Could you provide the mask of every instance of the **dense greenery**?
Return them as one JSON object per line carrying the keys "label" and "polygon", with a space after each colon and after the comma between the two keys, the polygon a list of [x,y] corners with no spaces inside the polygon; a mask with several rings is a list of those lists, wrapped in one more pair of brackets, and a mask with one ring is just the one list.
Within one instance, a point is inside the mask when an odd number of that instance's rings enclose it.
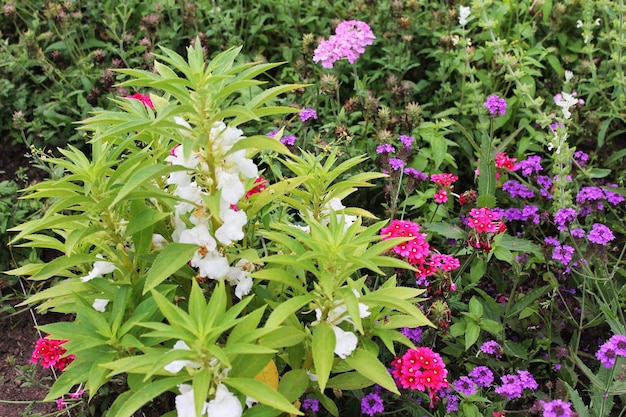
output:
{"label": "dense greenery", "polygon": [[[0,183],[1,232],[10,227],[14,259],[5,258],[9,277],[29,277],[34,292],[23,304],[69,314],[73,320],[42,327],[51,336],[36,347],[44,364],[63,370],[48,399],[65,401],[76,415],[131,416],[151,401],[169,405],[170,415],[278,415],[282,413],[322,415],[394,414],[412,416],[464,415],[620,416],[624,407],[623,367],[626,363],[624,181],[626,84],[624,62],[626,6],[620,1],[403,1],[257,1],[254,6],[243,2],[125,1],[5,2],[1,20],[2,137],[7,147],[28,152],[50,179],[27,187],[24,200],[14,201],[17,180]],[[46,361],[51,348],[73,355]]]}

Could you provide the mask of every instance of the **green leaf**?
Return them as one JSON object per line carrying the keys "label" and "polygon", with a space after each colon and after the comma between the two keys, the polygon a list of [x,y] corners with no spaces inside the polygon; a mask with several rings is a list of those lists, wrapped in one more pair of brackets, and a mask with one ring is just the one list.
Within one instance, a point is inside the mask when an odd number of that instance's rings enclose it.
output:
{"label": "green leaf", "polygon": [[475,322],[471,320],[467,322],[465,334],[465,350],[467,351],[478,339],[480,333],[480,329],[479,325]]}
{"label": "green leaf", "polygon": [[573,388],[566,381],[562,380],[561,381],[565,386],[570,396],[570,399],[573,405],[575,410],[579,417],[589,417],[589,409],[584,403],[578,391]]}
{"label": "green leaf", "polygon": [[158,254],[147,276],[143,291],[144,295],[176,272],[182,267],[188,263],[198,249],[198,246],[193,244],[171,243]]}
{"label": "green leaf", "polygon": [[323,322],[316,326],[313,333],[312,352],[313,361],[315,366],[316,373],[318,377],[318,381],[321,391],[324,391],[334,362],[334,352],[336,345],[336,339],[334,331],[329,324]]}
{"label": "green leaf", "polygon": [[369,379],[364,377],[361,373],[357,372],[346,372],[333,377],[329,380],[327,385],[329,388],[343,390],[355,390],[365,388],[374,384],[374,382]]}
{"label": "green leaf", "polygon": [[277,327],[283,323],[287,318],[296,312],[305,305],[314,300],[315,296],[312,294],[303,295],[294,297],[278,305],[270,315],[266,323],[266,326],[271,327]]}
{"label": "green leaf", "polygon": [[235,389],[245,395],[253,398],[261,403],[290,414],[304,415],[301,411],[294,407],[282,394],[263,383],[250,378],[226,378],[222,380],[224,384]]}
{"label": "green leaf", "polygon": [[309,378],[306,372],[301,369],[295,369],[287,372],[281,377],[279,384],[279,391],[288,401],[293,402],[300,397],[309,385]]}
{"label": "green leaf", "polygon": [[119,191],[113,200],[109,205],[109,208],[113,208],[118,203],[128,196],[128,194],[138,189],[143,185],[156,178],[161,177],[175,171],[186,170],[185,166],[173,165],[149,165],[141,168],[132,174],[129,179]]}
{"label": "green leaf", "polygon": [[376,354],[362,349],[356,349],[352,354],[345,359],[346,363],[352,367],[364,377],[382,386],[390,391],[399,395],[399,392],[396,384],[384,365],[379,361]]}
{"label": "green leaf", "polygon": [[145,383],[142,388],[136,391],[128,391],[118,396],[111,406],[108,411],[108,415],[119,417],[130,417],[143,406],[166,391],[173,389],[176,386],[188,381],[191,378],[186,374],[185,376],[173,377],[161,379]]}

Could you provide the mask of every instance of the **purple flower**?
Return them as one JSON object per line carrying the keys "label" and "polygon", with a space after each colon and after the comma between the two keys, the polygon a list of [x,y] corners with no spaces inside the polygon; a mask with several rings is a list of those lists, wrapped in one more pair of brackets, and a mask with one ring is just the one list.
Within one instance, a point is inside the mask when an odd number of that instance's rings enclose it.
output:
{"label": "purple flower", "polygon": [[453,386],[456,391],[461,393],[467,396],[472,395],[476,393],[476,387],[474,382],[470,378],[466,376],[462,376],[457,380],[453,382]]}
{"label": "purple flower", "polygon": [[576,151],[573,156],[575,161],[582,167],[583,166],[584,166],[589,159],[589,155],[586,153],[582,151]]}
{"label": "purple flower", "polygon": [[555,122],[551,124],[550,123],[550,128],[553,132],[560,128],[564,128],[564,127],[563,123],[559,122]]}
{"label": "purple flower", "polygon": [[413,138],[415,137],[404,135],[402,135],[398,137],[398,140],[402,142],[405,147],[406,151],[410,151],[413,143],[415,139]]}
{"label": "purple flower", "polygon": [[522,175],[526,177],[530,177],[533,173],[537,173],[543,170],[541,163],[541,157],[537,155],[532,155],[526,159],[521,161],[515,165],[514,170],[517,170],[521,168]]}
{"label": "purple flower", "polygon": [[576,238],[581,239],[585,237],[585,231],[581,228],[576,228],[571,230],[571,235]]}
{"label": "purple flower", "polygon": [[539,224],[540,222],[540,216],[538,212],[538,207],[534,205],[527,205],[523,207],[522,212],[522,220],[525,221],[530,221],[534,224]]}
{"label": "purple flower", "polygon": [[524,389],[524,386],[518,375],[509,374],[501,376],[502,385],[495,388],[495,392],[503,397],[508,400],[520,398]]}
{"label": "purple flower", "polygon": [[613,335],[609,340],[613,345],[617,354],[621,356],[626,356],[626,335],[622,335],[618,334],[617,335]]}
{"label": "purple flower", "polygon": [[297,139],[295,136],[291,135],[289,135],[282,137],[280,140],[281,143],[287,146],[293,146],[295,143]]}
{"label": "purple flower", "polygon": [[480,387],[486,387],[490,386],[494,379],[493,373],[488,367],[484,366],[477,366],[467,375],[472,378],[473,378],[473,382]]}
{"label": "purple flower", "polygon": [[274,138],[274,137],[278,134],[279,130],[275,130],[277,129],[273,130],[267,133],[266,136]]}
{"label": "purple flower", "polygon": [[382,398],[378,394],[374,393],[370,393],[362,398],[361,403],[361,409],[362,413],[373,417],[376,413],[382,413],[384,410],[384,404]]}
{"label": "purple flower", "polygon": [[606,226],[602,224],[598,223],[594,223],[591,230],[587,235],[587,239],[591,242],[597,244],[605,246],[610,241],[615,239],[615,237],[611,230]]}
{"label": "purple flower", "polygon": [[563,265],[567,266],[571,262],[573,253],[576,252],[574,248],[568,245],[559,245],[561,244],[555,246],[552,256],[552,259],[560,261]]}
{"label": "purple flower", "polygon": [[318,400],[314,398],[305,398],[302,403],[302,408],[306,410],[309,410],[315,412],[319,411],[319,400]]}
{"label": "purple flower", "polygon": [[409,167],[404,169],[404,174],[412,177],[419,181],[428,181],[429,177],[428,175],[416,169]]}
{"label": "purple flower", "polygon": [[523,370],[518,370],[517,373],[521,384],[524,388],[534,390],[538,389],[538,385],[533,376],[529,371]]}
{"label": "purple flower", "polygon": [[554,400],[549,402],[543,402],[543,417],[570,417],[574,414],[571,409],[571,403],[563,401],[559,399]]}
{"label": "purple flower", "polygon": [[317,114],[315,110],[311,108],[302,108],[299,114],[301,121],[304,122],[310,119],[317,119]]}
{"label": "purple flower", "polygon": [[417,344],[421,341],[422,333],[422,329],[419,327],[413,328],[405,327],[401,329],[401,333],[405,336],[415,344]]}
{"label": "purple flower", "polygon": [[551,196],[550,190],[552,186],[552,179],[548,176],[543,175],[539,175],[538,177],[537,175],[537,182],[538,184],[541,188],[540,192],[543,197],[548,199],[552,199],[552,194]]}
{"label": "purple flower", "polygon": [[504,183],[502,187],[502,191],[507,191],[512,198],[533,198],[535,193],[517,180],[509,180]]}
{"label": "purple flower", "polygon": [[547,244],[555,247],[560,245],[560,241],[555,237],[549,236],[544,238],[544,242]]}
{"label": "purple flower", "polygon": [[393,145],[385,143],[378,146],[376,150],[377,154],[391,153],[395,153],[395,148]]}
{"label": "purple flower", "polygon": [[398,158],[389,158],[389,163],[391,167],[394,171],[396,171],[404,167],[405,166],[405,162],[402,160]]}
{"label": "purple flower", "polygon": [[449,394],[444,397],[447,399],[446,406],[446,413],[450,413],[458,411],[459,407],[458,408],[459,402],[459,397],[455,395]]}
{"label": "purple flower", "polygon": [[503,215],[509,222],[522,220],[522,212],[520,209],[513,207],[506,209],[503,214]]}
{"label": "purple flower", "polygon": [[340,23],[337,27],[334,35],[327,40],[322,40],[314,52],[313,61],[317,63],[321,61],[324,68],[333,68],[334,63],[343,58],[347,58],[352,65],[364,52],[365,47],[372,44],[375,37],[369,26],[364,22],[352,20]]}
{"label": "purple flower", "polygon": [[489,111],[491,115],[497,116],[501,115],[505,115],[507,105],[506,101],[502,98],[496,95],[490,95],[483,104]]}
{"label": "purple flower", "polygon": [[480,350],[484,353],[495,356],[497,358],[501,358],[502,356],[503,350],[499,343],[494,340],[492,340],[483,343],[480,348]]}
{"label": "purple flower", "polygon": [[567,226],[575,220],[577,216],[577,211],[572,208],[565,207],[557,211],[554,217],[554,221],[560,231],[563,231],[567,229]]}

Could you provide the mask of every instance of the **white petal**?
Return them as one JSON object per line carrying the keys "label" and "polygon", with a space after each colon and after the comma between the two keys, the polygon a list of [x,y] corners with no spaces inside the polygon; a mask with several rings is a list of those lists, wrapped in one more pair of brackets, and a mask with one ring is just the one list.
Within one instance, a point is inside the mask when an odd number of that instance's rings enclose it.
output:
{"label": "white petal", "polygon": [[209,417],[241,417],[243,410],[243,408],[238,398],[228,391],[225,385],[219,384],[216,390],[215,398],[208,403],[207,410]]}
{"label": "white petal", "polygon": [[92,306],[95,310],[101,312],[105,312],[105,309],[110,300],[106,299],[102,299],[96,298],[93,303]]}
{"label": "white petal", "polygon": [[353,332],[345,331],[337,326],[333,326],[333,330],[335,334],[336,339],[336,343],[334,353],[341,358],[344,359],[348,356],[355,350],[357,346],[358,340],[357,336]]}

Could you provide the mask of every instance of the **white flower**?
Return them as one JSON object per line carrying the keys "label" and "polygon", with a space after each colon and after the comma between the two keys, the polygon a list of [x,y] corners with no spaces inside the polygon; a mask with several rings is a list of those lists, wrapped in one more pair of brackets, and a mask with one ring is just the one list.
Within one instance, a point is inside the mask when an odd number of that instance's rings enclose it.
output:
{"label": "white flower", "polygon": [[92,306],[95,310],[101,312],[105,312],[105,309],[110,300],[106,299],[102,299],[96,298],[93,303]]}
{"label": "white flower", "polygon": [[576,24],[577,29],[578,28],[582,28],[583,27],[583,23],[582,20],[578,20]]}
{"label": "white flower", "polygon": [[162,235],[158,234],[153,234],[152,239],[152,248],[157,249],[162,249],[169,244],[168,243],[168,242]]}
{"label": "white flower", "polygon": [[256,178],[258,175],[258,168],[252,160],[245,157],[245,150],[240,150],[228,155],[224,160],[226,166],[236,165],[238,171],[242,173],[245,177],[250,178]]}
{"label": "white flower", "polygon": [[239,173],[231,173],[222,170],[217,172],[217,187],[221,192],[221,198],[227,207],[228,206],[237,203],[245,194],[245,188],[238,174]]}
{"label": "white flower", "polygon": [[468,20],[467,20],[470,15],[470,10],[471,10],[469,6],[459,6],[459,23],[461,26],[465,26],[467,24]]}
{"label": "white flower", "polygon": [[240,402],[236,396],[229,392],[226,386],[220,383],[217,387],[214,399],[208,402],[206,409],[209,417],[240,417],[243,412],[243,408]]}
{"label": "white flower", "polygon": [[202,256],[197,253],[192,258],[190,262],[190,266],[199,268],[199,274],[203,277],[221,281],[228,273],[230,267],[228,261],[224,256],[217,252],[213,251],[206,254],[207,255]]}
{"label": "white flower", "polygon": [[220,214],[223,223],[215,232],[215,236],[219,242],[225,245],[230,245],[232,241],[238,241],[244,238],[244,233],[242,229],[247,224],[247,216],[245,212],[241,211],[237,211],[230,209],[223,210]]}
{"label": "white flower", "polygon": [[352,353],[356,348],[358,340],[355,334],[349,331],[345,331],[337,326],[333,326],[333,330],[335,334],[336,344],[334,349],[334,353],[341,358],[344,359]]}
{"label": "white flower", "polygon": [[601,20],[602,19],[598,18],[596,19],[594,24],[597,26],[600,26],[601,22]]}
{"label": "white flower", "polygon": [[[181,371],[185,366],[188,366],[195,369],[198,369],[202,366],[199,363],[188,360],[175,360],[164,366],[165,370],[171,373],[177,373]],[[189,346],[183,341],[179,339],[174,345],[172,350],[191,350]]]}
{"label": "white flower", "polygon": [[[81,278],[82,282],[87,282],[92,279],[101,277],[106,274],[112,273],[116,269],[115,265],[109,262],[105,261],[95,261],[92,269],[89,274]],[[104,259],[102,255],[98,254],[97,253],[96,258]]]}
{"label": "white flower", "polygon": [[[195,410],[194,394],[193,387],[187,384],[181,384],[177,386],[182,395],[175,396],[175,400],[176,410],[178,414],[178,417],[197,417]],[[207,413],[208,409],[208,403],[205,402],[201,412],[201,416]]]}
{"label": "white flower", "polygon": [[212,140],[214,150],[220,152],[226,152],[231,149],[233,145],[243,137],[243,131],[237,128],[232,127],[228,127],[222,122],[216,122],[210,132],[210,137]]}
{"label": "white flower", "polygon": [[563,92],[554,96],[555,104],[561,108],[565,119],[569,119],[571,117],[571,113],[569,110],[569,108],[579,103],[579,100],[572,94]]}
{"label": "white flower", "polygon": [[202,247],[203,252],[207,251],[210,252],[216,250],[217,244],[214,238],[210,233],[206,224],[200,224],[190,229],[184,229],[180,235],[179,242],[182,243],[195,244]]}
{"label": "white flower", "polygon": [[183,166],[190,169],[196,168],[200,162],[200,159],[196,153],[192,151],[188,156],[186,160],[183,145],[178,145],[171,150],[171,154],[164,159],[174,165],[178,165]]}
{"label": "white flower", "polygon": [[253,280],[247,275],[251,272],[255,270],[254,264],[246,259],[241,258],[234,267],[231,267],[226,277],[231,285],[236,285],[235,291],[235,295],[240,299],[244,296],[249,294],[253,285]]}
{"label": "white flower", "polygon": [[573,77],[574,76],[573,72],[569,70],[565,70],[564,74],[565,78],[565,83],[570,82],[570,81]]}
{"label": "white flower", "polygon": [[179,129],[179,131],[182,135],[186,136],[190,136],[190,132],[189,131],[187,131],[192,129],[191,125],[181,117],[180,116],[176,116],[172,119],[174,119],[175,123],[186,128],[187,129]]}
{"label": "white flower", "polygon": [[246,407],[248,407],[249,408],[258,403],[259,402],[255,399],[251,397],[247,396],[246,399]]}

